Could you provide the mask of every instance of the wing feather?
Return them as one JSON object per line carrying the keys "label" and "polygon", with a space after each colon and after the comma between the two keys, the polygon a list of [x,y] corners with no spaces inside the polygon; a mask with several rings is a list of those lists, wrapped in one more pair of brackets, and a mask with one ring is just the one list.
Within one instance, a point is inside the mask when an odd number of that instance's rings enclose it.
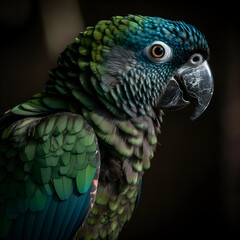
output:
{"label": "wing feather", "polygon": [[70,113],[57,113],[51,115],[42,117],[30,116],[16,121],[4,128],[0,136],[0,237],[6,237],[10,239],[68,239],[83,223],[94,202],[99,174],[100,164],[100,159],[97,140],[94,132],[82,116]]}

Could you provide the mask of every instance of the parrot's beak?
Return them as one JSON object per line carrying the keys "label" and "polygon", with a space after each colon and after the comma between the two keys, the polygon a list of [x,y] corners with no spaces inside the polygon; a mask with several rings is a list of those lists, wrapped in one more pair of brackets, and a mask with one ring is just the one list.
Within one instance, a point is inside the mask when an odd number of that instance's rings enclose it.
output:
{"label": "parrot's beak", "polygon": [[206,60],[205,62],[200,54],[194,54],[188,62],[181,66],[171,79],[169,81],[161,98],[158,106],[163,109],[172,110],[180,109],[186,106],[190,103],[189,101],[184,99],[185,95],[186,94],[193,98],[197,99],[197,105],[194,112],[191,117],[191,120],[194,120],[202,114],[208,106],[211,100],[213,93],[214,86],[212,74],[209,66]]}

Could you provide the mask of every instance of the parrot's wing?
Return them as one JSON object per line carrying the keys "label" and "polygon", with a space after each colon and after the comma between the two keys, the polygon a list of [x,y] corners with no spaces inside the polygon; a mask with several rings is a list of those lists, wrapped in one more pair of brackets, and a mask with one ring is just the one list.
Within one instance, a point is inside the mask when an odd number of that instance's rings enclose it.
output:
{"label": "parrot's wing", "polygon": [[5,129],[0,135],[0,238],[6,236],[10,239],[68,239],[84,221],[89,211],[93,206],[97,187],[100,168],[100,158],[97,140],[94,131],[82,117],[78,115],[69,113],[58,113],[43,117],[29,117],[15,122]]}

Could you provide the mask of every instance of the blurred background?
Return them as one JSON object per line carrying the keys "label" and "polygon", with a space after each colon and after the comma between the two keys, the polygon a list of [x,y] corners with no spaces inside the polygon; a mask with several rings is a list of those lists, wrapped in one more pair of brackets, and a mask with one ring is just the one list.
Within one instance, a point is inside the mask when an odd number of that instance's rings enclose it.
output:
{"label": "blurred background", "polygon": [[176,112],[166,112],[161,134],[158,139],[161,144],[158,148],[152,163],[152,167],[144,175],[142,194],[139,206],[134,217],[120,235],[119,240],[136,239],[173,239],[180,237],[187,239],[216,239],[221,236],[230,239],[239,239],[240,225],[240,57],[240,31],[237,11],[238,7],[237,2],[224,1],[212,3],[203,1],[190,3],[179,1],[156,1],[150,0],[142,1],[70,0],[0,0],[0,113],[29,98],[43,88],[47,77],[47,71],[56,66],[56,60],[59,53],[88,25],[95,25],[97,21],[109,18],[114,15],[125,15],[129,13],[162,17],[173,20],[182,20],[196,26],[205,34],[211,49],[211,57],[209,63],[215,79],[215,91],[213,99],[209,107],[201,117],[192,123],[189,119],[192,107]]}

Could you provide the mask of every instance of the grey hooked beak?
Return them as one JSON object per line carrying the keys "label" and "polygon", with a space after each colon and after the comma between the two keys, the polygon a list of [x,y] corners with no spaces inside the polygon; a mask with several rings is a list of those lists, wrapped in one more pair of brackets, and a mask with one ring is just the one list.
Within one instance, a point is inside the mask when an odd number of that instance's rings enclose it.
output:
{"label": "grey hooked beak", "polygon": [[214,86],[212,74],[207,61],[203,59],[202,55],[198,54],[193,54],[189,61],[180,67],[173,77],[169,81],[162,96],[158,105],[161,109],[173,110],[180,109],[186,106],[190,103],[189,101],[184,99],[184,91],[188,95],[196,99],[198,103],[192,116],[191,115],[191,120],[194,120],[202,114],[208,106],[211,100],[213,94]]}

